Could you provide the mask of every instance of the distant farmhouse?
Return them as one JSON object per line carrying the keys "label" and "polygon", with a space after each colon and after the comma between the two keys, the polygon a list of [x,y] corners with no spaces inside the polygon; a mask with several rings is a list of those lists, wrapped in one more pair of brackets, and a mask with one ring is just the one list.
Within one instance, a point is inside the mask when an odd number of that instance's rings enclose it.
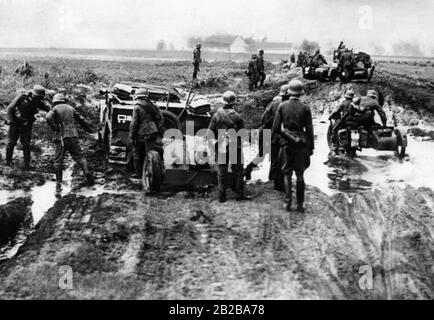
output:
{"label": "distant farmhouse", "polygon": [[225,34],[216,34],[203,38],[190,38],[188,42],[189,47],[193,47],[197,43],[201,43],[204,50],[237,53],[245,53],[256,52],[260,49],[262,49],[267,53],[287,54],[292,52],[293,48],[292,43],[284,42],[269,42],[264,39],[264,40],[259,41],[252,38],[247,38],[235,35]]}

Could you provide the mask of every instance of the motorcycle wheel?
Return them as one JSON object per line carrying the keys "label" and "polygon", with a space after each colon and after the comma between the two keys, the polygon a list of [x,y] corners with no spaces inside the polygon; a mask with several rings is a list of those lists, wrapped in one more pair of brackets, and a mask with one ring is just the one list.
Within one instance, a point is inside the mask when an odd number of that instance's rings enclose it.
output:
{"label": "motorcycle wheel", "polygon": [[147,155],[143,168],[142,180],[143,190],[146,192],[159,192],[160,188],[163,178],[163,172],[161,159],[159,153],[156,151],[150,151]]}
{"label": "motorcycle wheel", "polygon": [[405,157],[405,153],[406,149],[401,143],[398,143],[396,147],[395,153],[396,155],[399,159],[403,159]]}

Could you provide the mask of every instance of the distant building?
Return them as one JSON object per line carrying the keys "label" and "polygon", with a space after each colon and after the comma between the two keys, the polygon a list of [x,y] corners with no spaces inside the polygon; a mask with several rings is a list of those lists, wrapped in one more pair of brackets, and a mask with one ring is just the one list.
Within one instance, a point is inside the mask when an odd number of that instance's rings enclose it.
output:
{"label": "distant building", "polygon": [[267,41],[263,42],[259,42],[256,44],[258,48],[259,49],[263,49],[266,53],[285,54],[289,54],[293,52],[293,48],[292,43],[286,42],[270,42]]}
{"label": "distant building", "polygon": [[240,37],[238,36],[232,43],[229,48],[230,53],[231,52],[238,53],[244,53],[248,51],[248,46],[244,40]]}

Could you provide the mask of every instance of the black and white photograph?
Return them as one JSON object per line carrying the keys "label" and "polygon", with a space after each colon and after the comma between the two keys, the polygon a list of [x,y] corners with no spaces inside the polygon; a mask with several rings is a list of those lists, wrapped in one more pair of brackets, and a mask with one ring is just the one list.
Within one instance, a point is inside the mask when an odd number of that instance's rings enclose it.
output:
{"label": "black and white photograph", "polygon": [[182,0],[0,0],[0,300],[138,300],[166,302],[155,318],[264,317],[272,313],[268,302],[292,300],[434,300],[434,1],[430,0]]}

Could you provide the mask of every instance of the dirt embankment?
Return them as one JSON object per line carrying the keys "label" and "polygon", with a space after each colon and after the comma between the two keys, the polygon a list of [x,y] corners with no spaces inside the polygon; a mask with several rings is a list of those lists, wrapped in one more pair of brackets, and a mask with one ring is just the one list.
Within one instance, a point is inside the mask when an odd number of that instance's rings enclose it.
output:
{"label": "dirt embankment", "polygon": [[[114,169],[105,171],[101,163],[102,154],[94,138],[84,135],[88,155],[93,169],[97,171],[98,185],[117,190],[119,194],[105,194],[92,197],[78,196],[73,192],[59,200],[48,212],[14,258],[0,265],[0,298],[133,298],[155,299],[210,298],[245,299],[338,298],[351,299],[402,298],[434,299],[434,253],[433,249],[434,222],[433,218],[434,194],[432,190],[411,187],[359,192],[350,199],[344,194],[329,195],[309,186],[306,197],[306,215],[289,214],[283,209],[282,194],[275,192],[270,184],[253,184],[246,187],[255,200],[241,203],[230,201],[222,205],[216,201],[215,191],[185,192],[146,198],[125,176],[125,172]],[[264,108],[278,92],[280,85],[301,74],[297,69],[283,75],[277,68],[269,76],[265,89],[251,94],[247,93],[247,80],[240,75],[202,83],[204,94],[215,94],[230,88],[239,94],[239,106],[248,127],[257,127]],[[388,87],[375,79],[372,84],[355,83],[351,84],[307,82],[307,100],[317,118],[333,108],[350,86],[362,95],[371,87],[381,90],[390,102],[389,115],[396,114],[398,123],[404,123],[409,117],[420,118],[420,114],[409,112]],[[64,290],[59,287],[60,266],[71,266],[73,290]],[[36,172],[47,172],[51,159],[44,149]],[[73,176],[73,190],[80,190],[80,177]]]}

